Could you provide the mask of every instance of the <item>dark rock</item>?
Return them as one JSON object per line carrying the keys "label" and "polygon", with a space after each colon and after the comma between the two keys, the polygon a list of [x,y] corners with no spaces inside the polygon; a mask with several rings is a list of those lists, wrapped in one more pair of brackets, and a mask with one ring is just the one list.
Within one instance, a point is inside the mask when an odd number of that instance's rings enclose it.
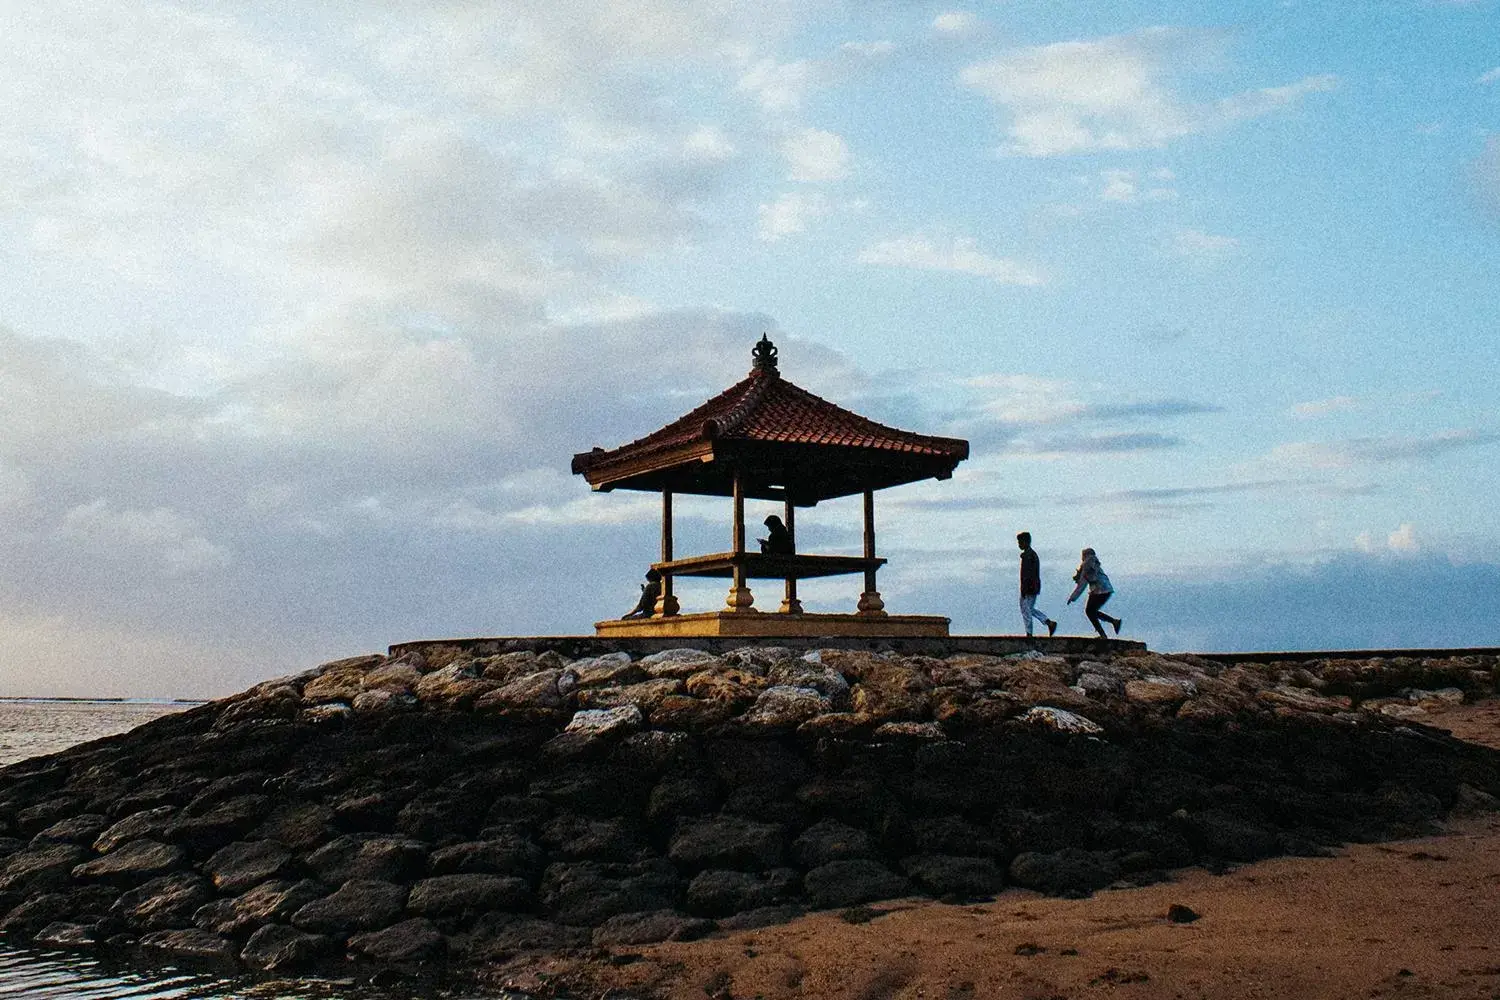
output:
{"label": "dark rock", "polygon": [[321,804],[301,802],[280,804],[254,832],[254,839],[274,840],[296,851],[304,851],[315,847],[327,841],[333,818],[333,810]]}
{"label": "dark rock", "polygon": [[31,932],[46,925],[67,919],[73,920],[86,915],[101,917],[106,914],[116,894],[105,887],[76,887],[64,892],[55,892],[32,896],[10,910],[0,922],[0,932]]}
{"label": "dark rock", "polygon": [[285,924],[267,924],[252,934],[240,955],[241,960],[253,969],[272,972],[282,972],[302,969],[333,949],[333,941],[326,936],[301,932]]}
{"label": "dark rock", "polygon": [[653,788],[647,806],[647,818],[653,823],[664,823],[673,821],[677,818],[711,812],[717,809],[722,797],[716,781],[706,775],[688,774],[664,778]]}
{"label": "dark rock", "polygon": [[61,887],[69,883],[74,868],[90,856],[86,850],[73,844],[58,844],[24,851],[11,855],[0,870],[0,892],[26,891],[37,892]]}
{"label": "dark rock", "polygon": [[346,882],[331,895],[304,905],[291,916],[293,926],[306,931],[343,935],[358,931],[375,930],[392,924],[402,911],[408,895],[407,887],[380,880],[357,878]]}
{"label": "dark rock", "polygon": [[70,843],[86,846],[92,844],[102,831],[110,825],[109,818],[98,814],[80,814],[53,824],[34,835],[29,846],[34,848],[60,843]]}
{"label": "dark rock", "polygon": [[110,916],[124,922],[134,930],[153,930],[191,927],[193,923],[192,917],[195,911],[213,898],[213,891],[205,880],[190,872],[180,872],[154,879],[124,893],[110,909]]}
{"label": "dark rock", "polygon": [[332,803],[334,824],[340,829],[351,832],[391,832],[394,828],[396,819],[408,798],[400,789],[379,788],[374,790],[349,792]]}
{"label": "dark rock", "polygon": [[1119,866],[1108,853],[1073,848],[1066,848],[1052,853],[1024,852],[1013,859],[1009,868],[1009,880],[1018,885],[1054,895],[1083,896],[1114,881],[1119,876]]}
{"label": "dark rock", "polygon": [[584,861],[550,865],[544,874],[540,895],[543,908],[553,919],[565,924],[595,926],[612,916],[622,913],[674,908],[682,884],[672,871],[670,866],[658,861],[627,865]]}
{"label": "dark rock", "polygon": [[591,819],[569,815],[554,818],[541,832],[542,843],[552,849],[555,855],[566,859],[631,860],[644,850],[645,845],[634,825],[623,819]]}
{"label": "dark rock", "polygon": [[185,862],[185,854],[181,847],[143,839],[129,842],[108,854],[76,866],[72,871],[73,878],[83,880],[101,880],[130,885],[175,870]]}
{"label": "dark rock", "polygon": [[374,837],[367,839],[343,836],[327,843],[307,858],[307,864],[325,883],[337,885],[354,878],[396,882],[406,881],[420,873],[425,868],[427,853],[425,844],[402,837]]}
{"label": "dark rock", "polygon": [[873,840],[865,831],[834,820],[823,820],[808,828],[792,842],[792,857],[805,867],[813,868],[835,861],[875,857],[877,853]]}
{"label": "dark rock", "polygon": [[608,919],[593,932],[592,939],[597,947],[646,944],[669,940],[688,941],[703,937],[714,929],[713,921],[688,916],[671,910],[658,910],[647,912],[620,914]]}
{"label": "dark rock", "polygon": [[799,904],[783,904],[785,905],[763,907],[743,912],[721,919],[717,922],[720,930],[731,932],[746,930],[786,923],[799,918],[806,913],[806,908]]}
{"label": "dark rock", "polygon": [[942,855],[922,855],[905,858],[902,863],[902,868],[922,890],[940,898],[954,897],[963,900],[990,897],[1000,891],[1004,883],[1004,876],[999,866],[990,858]]}
{"label": "dark rock", "polygon": [[782,861],[784,829],[780,824],[760,823],[731,816],[717,816],[705,819],[687,819],[680,822],[668,848],[668,857],[680,865],[694,869],[711,867],[761,869],[772,867]]}
{"label": "dark rock", "polygon": [[808,871],[803,880],[806,894],[813,906],[818,909],[839,908],[876,900],[901,897],[909,893],[910,886],[907,880],[874,861],[861,859],[831,862]]}
{"label": "dark rock", "polygon": [[32,937],[33,944],[44,946],[52,946],[69,949],[93,947],[99,943],[98,929],[91,925],[63,922],[57,922],[45,926]]}
{"label": "dark rock", "polygon": [[1256,823],[1219,810],[1206,810],[1201,812],[1184,814],[1180,817],[1186,827],[1189,839],[1197,840],[1205,853],[1231,861],[1251,861],[1278,854],[1279,843],[1275,833]]}
{"label": "dark rock", "polygon": [[310,879],[297,882],[279,880],[265,883],[231,899],[215,900],[199,908],[193,915],[193,922],[201,928],[222,935],[237,936],[268,923],[285,921],[299,908],[328,894],[328,887]]}
{"label": "dark rock", "polygon": [[165,834],[168,840],[181,844],[197,855],[206,855],[231,842],[258,824],[269,810],[271,803],[265,795],[251,794],[237,796],[218,803],[198,815],[188,815],[185,810],[168,825]]}
{"label": "dark rock", "polygon": [[651,725],[662,729],[692,732],[703,732],[721,724],[731,717],[735,707],[730,703],[705,700],[684,695],[668,695],[654,705],[648,716]]}
{"label": "dark rock", "polygon": [[522,915],[491,913],[478,918],[470,932],[453,940],[453,947],[471,962],[502,962],[518,954],[544,952],[552,954],[585,947],[590,943],[591,933],[587,928],[567,926]]}
{"label": "dark rock", "polygon": [[687,909],[697,915],[709,917],[723,917],[739,912],[767,907],[795,893],[799,886],[800,879],[794,870],[782,868],[761,875],[731,870],[713,869],[701,872],[690,881],[687,890]]}
{"label": "dark rock", "polygon": [[487,874],[453,874],[424,879],[414,884],[406,904],[407,911],[424,916],[443,917],[454,916],[465,917],[488,911],[513,911],[525,909],[532,901],[528,883],[518,878]]}
{"label": "dark rock", "polygon": [[1168,920],[1175,923],[1190,923],[1199,919],[1200,915],[1189,907],[1182,904],[1173,903],[1169,907],[1166,915]]}
{"label": "dark rock", "polygon": [[348,943],[349,950],[372,960],[383,962],[418,962],[440,957],[446,951],[447,939],[430,921],[423,918],[405,920],[379,931],[353,936]]}
{"label": "dark rock", "polygon": [[177,806],[165,805],[132,813],[103,830],[93,842],[93,850],[102,854],[111,852],[126,842],[142,839],[160,840],[165,837],[166,830],[177,812]]}
{"label": "dark rock", "polygon": [[478,829],[491,803],[477,795],[438,791],[420,794],[402,808],[396,819],[396,828],[400,833],[420,841],[435,842],[470,836]]}
{"label": "dark rock", "polygon": [[969,822],[958,816],[918,817],[911,820],[909,832],[911,844],[920,851],[926,853],[1008,858],[1006,842],[991,830]]}
{"label": "dark rock", "polygon": [[539,876],[545,864],[545,854],[537,845],[519,836],[505,836],[488,840],[459,843],[433,852],[428,860],[428,870],[433,875],[473,873],[485,873],[516,876],[529,881]]}
{"label": "dark rock", "polygon": [[226,846],[210,857],[203,867],[203,873],[210,877],[216,889],[223,893],[238,894],[268,880],[284,876],[290,871],[291,853],[286,847],[269,841],[240,841]]}
{"label": "dark rock", "polygon": [[149,951],[157,951],[182,958],[228,962],[234,962],[235,951],[231,942],[223,938],[200,929],[161,930],[149,933],[140,938],[139,947]]}
{"label": "dark rock", "polygon": [[85,802],[81,798],[71,795],[63,795],[51,798],[17,812],[15,818],[16,829],[24,836],[29,838],[44,829],[83,810]]}

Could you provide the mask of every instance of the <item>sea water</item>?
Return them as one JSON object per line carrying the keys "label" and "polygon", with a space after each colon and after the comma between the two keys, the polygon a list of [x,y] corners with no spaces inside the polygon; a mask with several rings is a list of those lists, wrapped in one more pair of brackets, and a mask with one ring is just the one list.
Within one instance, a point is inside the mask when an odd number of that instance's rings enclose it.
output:
{"label": "sea water", "polygon": [[[148,969],[118,964],[103,956],[38,949],[10,947],[0,941],[0,1000],[112,1000],[116,998],[152,998],[156,1000],[383,1000],[407,997],[476,997],[480,994],[385,986],[377,987],[341,980],[302,979],[267,981],[165,965]],[[196,703],[167,701],[102,701],[35,699],[0,699],[0,767],[34,756],[58,752],[76,744],[121,733],[166,714],[190,707]],[[502,992],[486,996],[524,1000],[524,994]]]}

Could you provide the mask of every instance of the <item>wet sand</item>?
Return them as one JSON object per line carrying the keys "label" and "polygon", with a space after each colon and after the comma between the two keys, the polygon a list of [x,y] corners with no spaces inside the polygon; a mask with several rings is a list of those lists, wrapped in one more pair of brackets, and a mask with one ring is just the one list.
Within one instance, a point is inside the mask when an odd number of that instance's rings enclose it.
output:
{"label": "wet sand", "polygon": [[[1500,813],[1456,819],[1443,836],[1345,848],[1331,858],[1274,859],[1215,876],[1200,870],[1181,871],[1172,883],[1104,892],[1082,901],[1050,898],[1024,891],[1008,891],[989,904],[959,906],[917,901],[879,904],[881,915],[860,924],[828,912],[783,925],[697,942],[615,950],[614,964],[549,970],[577,982],[675,1000],[800,998],[837,1000],[1115,997],[1263,1000],[1270,998],[1442,998],[1488,1000],[1500,999]],[[1429,721],[1459,737],[1500,748],[1500,700],[1452,709]],[[1174,923],[1165,916],[1174,903],[1200,914],[1193,922]]]}

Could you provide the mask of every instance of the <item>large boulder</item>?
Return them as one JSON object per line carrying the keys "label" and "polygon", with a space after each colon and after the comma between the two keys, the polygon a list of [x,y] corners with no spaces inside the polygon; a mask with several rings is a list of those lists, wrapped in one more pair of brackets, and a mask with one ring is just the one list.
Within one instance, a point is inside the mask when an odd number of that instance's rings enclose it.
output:
{"label": "large boulder", "polygon": [[487,874],[451,874],[424,879],[414,884],[406,904],[408,912],[428,917],[470,917],[486,911],[517,911],[526,909],[532,900],[529,884],[520,878]]}
{"label": "large boulder", "polygon": [[81,880],[96,880],[127,884],[134,884],[174,870],[183,865],[186,859],[185,852],[179,847],[147,839],[142,839],[129,842],[108,854],[81,864],[72,870],[73,878]]}
{"label": "large boulder", "polygon": [[739,722],[746,727],[767,730],[793,729],[815,716],[832,710],[832,701],[811,687],[776,685],[767,688],[759,694],[753,706],[739,718]]}
{"label": "large boulder", "polygon": [[36,892],[65,886],[71,879],[74,869],[90,856],[85,849],[73,844],[54,844],[48,846],[26,850],[11,855],[0,869],[0,893],[25,891]]}
{"label": "large boulder", "polygon": [[348,941],[349,951],[375,961],[404,963],[424,961],[440,957],[446,950],[448,940],[428,919],[418,917],[402,921],[382,930],[353,936]]}
{"label": "large boulder", "polygon": [[301,907],[326,895],[329,888],[313,880],[296,881],[274,880],[257,886],[234,898],[214,900],[200,907],[193,915],[193,922],[199,927],[222,935],[237,936],[269,923],[284,922]]}
{"label": "large boulder", "polygon": [[526,838],[513,834],[509,834],[480,841],[466,841],[433,851],[428,860],[428,870],[433,875],[480,873],[517,876],[529,880],[540,874],[545,864],[545,855],[541,848]]}
{"label": "large boulder", "polygon": [[820,909],[846,907],[877,900],[901,897],[910,892],[910,885],[906,879],[873,860],[860,859],[831,862],[808,871],[803,880],[807,897],[814,907]]}
{"label": "large boulder", "polygon": [[281,845],[270,841],[239,841],[226,846],[210,857],[203,867],[203,873],[210,877],[216,889],[222,893],[237,894],[269,880],[281,877],[290,870],[292,858],[291,852]]}
{"label": "large boulder", "polygon": [[327,936],[305,933],[286,924],[266,924],[252,934],[239,956],[251,968],[268,972],[285,972],[303,969],[333,949],[335,943]]}
{"label": "large boulder", "polygon": [[1017,885],[1055,895],[1083,896],[1114,881],[1119,875],[1119,865],[1108,853],[1074,848],[1065,848],[1051,853],[1024,852],[1014,857],[1009,868],[1009,880]]}
{"label": "large boulder", "polygon": [[403,910],[408,894],[407,886],[378,880],[357,878],[346,882],[332,894],[304,905],[291,916],[291,924],[304,931],[345,936],[353,932],[375,930],[392,924]]}
{"label": "large boulder", "polygon": [[177,811],[177,807],[167,805],[134,812],[101,831],[92,846],[95,851],[102,854],[110,852],[130,841],[141,839],[161,840]]}
{"label": "large boulder", "polygon": [[673,908],[682,889],[681,882],[670,865],[660,861],[631,864],[583,862],[555,863],[547,868],[541,883],[540,900],[543,910],[551,919],[564,924],[595,927],[616,914]]}
{"label": "large boulder", "polygon": [[213,890],[207,881],[190,872],[178,872],[151,880],[121,895],[110,909],[110,916],[137,930],[153,930],[189,927],[193,925],[193,914],[214,897]]}
{"label": "large boulder", "polygon": [[677,830],[668,845],[668,857],[679,865],[689,868],[725,867],[758,870],[776,866],[782,859],[785,831],[780,824],[757,822],[732,816],[717,816],[703,819],[685,819],[679,823]]}

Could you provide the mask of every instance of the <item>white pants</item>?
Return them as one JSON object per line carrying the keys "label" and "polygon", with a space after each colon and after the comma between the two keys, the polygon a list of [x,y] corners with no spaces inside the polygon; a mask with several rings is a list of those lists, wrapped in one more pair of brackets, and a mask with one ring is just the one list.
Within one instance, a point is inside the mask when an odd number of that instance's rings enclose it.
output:
{"label": "white pants", "polygon": [[1045,613],[1035,608],[1035,604],[1038,595],[1022,595],[1020,599],[1020,609],[1028,636],[1033,635],[1033,620],[1045,623],[1051,619]]}

